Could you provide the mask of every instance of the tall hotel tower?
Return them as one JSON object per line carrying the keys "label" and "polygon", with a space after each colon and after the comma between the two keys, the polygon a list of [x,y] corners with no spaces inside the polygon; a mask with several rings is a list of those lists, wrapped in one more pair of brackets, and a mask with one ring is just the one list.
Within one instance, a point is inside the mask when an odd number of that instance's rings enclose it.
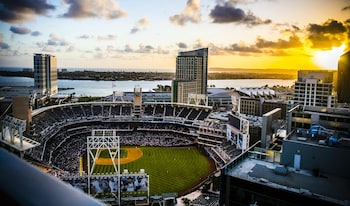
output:
{"label": "tall hotel tower", "polygon": [[298,73],[298,78],[295,83],[294,96],[294,102],[304,106],[335,107],[335,97],[334,90],[336,79],[335,71],[321,70],[299,70]]}
{"label": "tall hotel tower", "polygon": [[39,90],[42,94],[51,95],[57,94],[58,90],[57,81],[57,61],[55,56],[47,54],[35,54],[34,57],[34,85],[35,89]]}
{"label": "tall hotel tower", "polygon": [[185,52],[179,52],[179,53],[176,59],[176,69],[175,80],[172,81],[172,102],[183,103],[187,103],[188,101],[189,94],[196,94],[207,95],[207,87],[208,65],[208,48],[204,48]]}
{"label": "tall hotel tower", "polygon": [[338,63],[338,81],[337,88],[338,102],[341,103],[345,103],[350,104],[350,49],[349,51],[342,55],[339,60]]}

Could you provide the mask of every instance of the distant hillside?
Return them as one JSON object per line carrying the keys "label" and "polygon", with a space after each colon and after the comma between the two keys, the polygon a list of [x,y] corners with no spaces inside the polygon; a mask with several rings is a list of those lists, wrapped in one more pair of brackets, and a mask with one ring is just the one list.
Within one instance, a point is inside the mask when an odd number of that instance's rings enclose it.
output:
{"label": "distant hillside", "polygon": [[[175,78],[175,73],[171,72],[119,72],[121,71],[113,72],[84,71],[77,71],[73,72],[58,72],[58,79],[85,80],[109,80],[113,81],[120,80],[171,80]],[[208,78],[209,80],[228,79],[297,79],[297,70],[281,69],[235,69],[209,68]],[[0,71],[0,76],[12,76],[29,77],[33,78],[34,74],[33,72],[13,71]]]}
{"label": "distant hillside", "polygon": [[286,69],[250,69],[228,68],[210,68],[209,71],[208,78],[211,79],[297,79],[297,76],[298,70]]}

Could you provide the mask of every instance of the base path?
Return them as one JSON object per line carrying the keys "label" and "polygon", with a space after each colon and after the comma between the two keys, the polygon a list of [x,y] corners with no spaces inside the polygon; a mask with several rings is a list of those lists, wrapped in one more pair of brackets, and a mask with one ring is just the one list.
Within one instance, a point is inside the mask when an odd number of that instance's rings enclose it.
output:
{"label": "base path", "polygon": [[[125,164],[136,160],[142,157],[143,155],[143,153],[141,149],[139,148],[124,148],[121,150],[126,150],[127,152],[127,156],[122,158],[120,158],[120,164]],[[96,164],[105,165],[112,165],[112,160],[109,158],[99,158],[96,160]],[[115,162],[116,165],[118,160],[118,159],[116,157]]]}

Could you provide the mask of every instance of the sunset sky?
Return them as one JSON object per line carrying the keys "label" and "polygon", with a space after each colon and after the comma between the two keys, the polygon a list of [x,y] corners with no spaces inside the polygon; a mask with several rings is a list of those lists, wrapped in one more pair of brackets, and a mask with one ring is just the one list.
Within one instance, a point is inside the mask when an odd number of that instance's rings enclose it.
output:
{"label": "sunset sky", "polygon": [[349,49],[350,29],[350,0],[231,0],[225,1],[213,0],[60,0],[0,0],[0,67],[33,67],[33,53],[47,53],[57,56],[58,68],[94,68],[141,69],[162,71],[166,69],[175,71],[176,57],[179,52],[205,47],[209,47],[209,68],[263,68],[312,69],[322,68],[336,69],[338,56]]}

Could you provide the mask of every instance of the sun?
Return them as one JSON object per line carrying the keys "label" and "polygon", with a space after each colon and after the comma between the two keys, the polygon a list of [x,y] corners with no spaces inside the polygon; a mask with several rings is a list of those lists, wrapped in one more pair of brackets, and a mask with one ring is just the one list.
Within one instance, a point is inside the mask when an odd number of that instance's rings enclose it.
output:
{"label": "sun", "polygon": [[323,51],[319,51],[315,52],[314,56],[314,60],[317,65],[325,69],[331,69],[336,70],[338,66],[338,61],[340,56],[344,53],[345,46],[343,43],[343,45],[338,47],[334,47],[330,50]]}

